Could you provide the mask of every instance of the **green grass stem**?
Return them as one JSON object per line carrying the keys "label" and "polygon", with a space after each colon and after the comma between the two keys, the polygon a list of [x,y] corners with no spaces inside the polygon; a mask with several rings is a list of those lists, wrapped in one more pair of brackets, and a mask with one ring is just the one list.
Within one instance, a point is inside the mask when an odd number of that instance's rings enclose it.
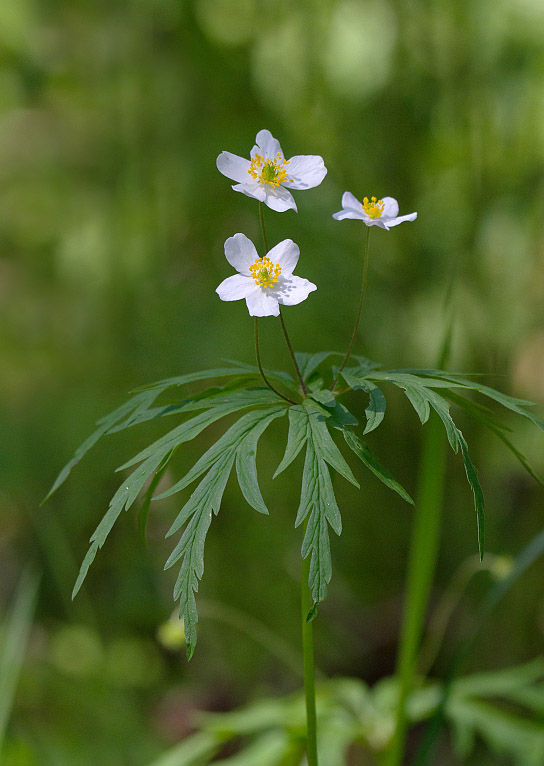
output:
{"label": "green grass stem", "polygon": [[391,745],[385,759],[386,766],[400,766],[403,762],[404,749],[408,724],[406,712],[406,702],[414,683],[417,660],[439,543],[444,481],[446,447],[440,419],[433,413],[425,430],[422,456],[419,475],[418,500],[415,507],[415,517],[409,559],[404,612],[397,663],[397,676],[399,687],[399,695],[395,730]]}
{"label": "green grass stem", "polygon": [[315,676],[313,634],[313,621],[307,621],[307,617],[312,607],[311,593],[308,585],[311,557],[311,553],[302,561],[301,582],[301,613],[304,678],[307,730],[307,741],[306,745],[308,766],[318,766],[316,705],[315,700]]}

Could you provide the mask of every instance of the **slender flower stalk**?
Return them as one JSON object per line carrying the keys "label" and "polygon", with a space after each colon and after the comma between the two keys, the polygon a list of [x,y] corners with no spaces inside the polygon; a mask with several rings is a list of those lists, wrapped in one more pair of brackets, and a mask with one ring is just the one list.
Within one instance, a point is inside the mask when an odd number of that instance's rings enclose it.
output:
{"label": "slender flower stalk", "polygon": [[280,317],[282,328],[284,335],[293,363],[299,382],[301,393],[305,399],[307,395],[307,389],[299,366],[297,362],[295,354],[289,338],[284,318],[280,308]]}
{"label": "slender flower stalk", "polygon": [[266,230],[264,219],[264,203],[259,201],[259,217],[264,246],[267,253],[269,249]]}
{"label": "slender flower stalk", "polygon": [[[288,334],[284,318],[281,312],[281,307],[279,307],[279,314],[283,332],[295,369],[299,382],[301,391],[304,398],[307,396],[307,390],[291,343]],[[259,217],[265,250],[268,252],[268,242],[265,223],[264,220],[264,203],[259,200]]]}
{"label": "slender flower stalk", "polygon": [[272,385],[265,375],[262,365],[260,355],[258,325],[258,317],[254,316],[254,329],[255,347],[257,364],[264,382],[273,392],[286,401],[291,404],[296,404],[296,402],[283,394]]}
{"label": "slender flower stalk", "polygon": [[365,246],[363,260],[363,271],[359,304],[355,323],[346,354],[330,388],[331,393],[335,388],[340,374],[344,368],[351,354],[357,333],[362,311],[366,287],[369,255],[369,247],[370,227],[366,228]]}
{"label": "slender flower stalk", "polygon": [[[315,695],[315,676],[313,634],[313,621],[307,621],[307,617],[310,611],[312,604],[311,592],[308,583],[311,559],[311,553],[302,561],[301,582],[301,615],[304,670],[305,702],[306,706],[307,734],[306,749],[308,766],[318,766],[317,737],[317,725]],[[306,533],[307,519],[304,528]]]}

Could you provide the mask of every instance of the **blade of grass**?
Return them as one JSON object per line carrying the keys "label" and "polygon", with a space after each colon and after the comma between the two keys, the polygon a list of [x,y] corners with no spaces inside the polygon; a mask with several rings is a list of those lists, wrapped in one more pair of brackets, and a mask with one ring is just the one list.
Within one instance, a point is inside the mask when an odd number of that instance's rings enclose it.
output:
{"label": "blade of grass", "polygon": [[0,761],[1,759],[6,729],[11,712],[17,683],[27,644],[33,617],[38,588],[39,578],[32,570],[28,569],[23,572],[11,610],[7,618],[0,649]]}
{"label": "blade of grass", "polygon": [[441,421],[434,412],[430,417],[425,434],[419,476],[418,500],[415,506],[415,514],[409,558],[405,603],[396,670],[399,687],[399,695],[395,731],[385,762],[386,766],[398,766],[402,763],[407,729],[406,701],[413,686],[416,669],[417,658],[436,560],[439,542],[442,502],[443,498],[446,448]]}
{"label": "blade of grass", "polygon": [[420,746],[414,759],[415,766],[426,766],[432,762],[432,757],[442,728],[445,720],[445,711],[454,681],[458,675],[464,662],[468,657],[485,623],[499,602],[519,578],[544,552],[544,530],[529,542],[517,556],[507,577],[496,582],[489,590],[478,612],[478,620],[472,630],[462,643],[454,656],[447,673],[440,702],[434,715],[428,725]]}
{"label": "blade of grass", "polygon": [[[396,676],[399,688],[394,734],[384,760],[385,766],[400,766],[403,762],[408,722],[406,708],[407,699],[413,687],[425,616],[435,569],[439,543],[445,478],[446,446],[442,431],[442,422],[435,411],[429,418],[424,435],[421,460],[418,475],[418,491],[409,557],[403,619],[397,657]],[[449,358],[453,332],[454,292],[456,280],[452,275],[444,304],[445,311],[449,315],[439,357],[438,368],[445,368]]]}

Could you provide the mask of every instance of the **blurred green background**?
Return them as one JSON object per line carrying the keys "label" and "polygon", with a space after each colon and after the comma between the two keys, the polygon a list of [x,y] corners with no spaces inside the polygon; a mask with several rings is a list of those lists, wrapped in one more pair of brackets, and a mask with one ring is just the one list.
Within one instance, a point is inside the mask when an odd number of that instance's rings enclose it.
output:
{"label": "blurred green background", "polygon": [[[386,232],[373,229],[368,293],[356,351],[389,366],[434,366],[446,324],[445,301],[449,285],[455,281],[452,368],[489,374],[490,385],[544,405],[544,5],[538,0],[300,0],[3,0],[0,4],[0,431],[0,614],[4,615],[27,563],[42,573],[38,604],[8,729],[4,764],[142,766],[191,730],[193,709],[223,710],[259,697],[299,688],[300,678],[221,610],[227,606],[261,621],[298,652],[298,586],[300,535],[293,527],[300,481],[295,467],[272,483],[286,429],[283,421],[262,440],[260,463],[269,519],[250,510],[233,482],[208,537],[197,653],[188,666],[181,651],[166,650],[156,633],[172,611],[173,571],[161,571],[172,546],[162,538],[180,502],[176,498],[152,508],[147,548],[139,542],[134,512],[121,518],[73,604],[69,596],[88,540],[119,481],[112,471],[162,430],[143,427],[108,440],[88,457],[46,507],[37,507],[60,469],[100,417],[120,404],[129,390],[150,381],[216,365],[223,356],[253,363],[252,323],[243,302],[221,303],[213,290],[232,271],[223,256],[223,240],[241,230],[261,246],[256,202],[234,192],[214,164],[222,149],[247,157],[258,129],[269,128],[287,154],[321,154],[329,171],[321,187],[296,195],[299,213],[265,213],[271,242],[292,237],[302,249],[298,272],[320,287],[302,306],[284,312],[294,345],[301,352],[345,348],[356,308],[363,233],[360,223],[332,221],[343,193],[397,197],[402,214],[418,210],[417,222]],[[345,532],[333,542],[334,579],[316,625],[317,665],[329,675],[350,674],[372,682],[393,670],[412,511],[367,474],[360,493],[338,481]],[[498,441],[459,417],[487,498],[488,551],[514,556],[542,527],[542,493]],[[541,562],[517,584],[484,632],[469,669],[491,669],[527,660],[543,650],[544,600]],[[437,602],[460,563],[477,551],[475,517],[460,460],[449,460],[441,553],[432,601]],[[413,494],[422,431],[402,397],[391,395],[386,420],[368,442]],[[455,617],[434,670],[438,675],[490,580],[484,572],[476,577]],[[290,369],[277,320],[262,321],[264,365]],[[514,441],[543,475],[542,434],[513,420]],[[210,443],[206,433],[177,460],[180,472]]]}

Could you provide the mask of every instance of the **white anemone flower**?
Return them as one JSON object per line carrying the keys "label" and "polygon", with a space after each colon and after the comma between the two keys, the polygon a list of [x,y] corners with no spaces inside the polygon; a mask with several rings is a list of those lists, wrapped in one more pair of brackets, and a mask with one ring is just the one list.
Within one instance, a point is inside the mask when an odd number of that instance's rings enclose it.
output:
{"label": "white anemone flower", "polygon": [[227,261],[239,272],[221,282],[216,291],[223,301],[232,301],[245,298],[249,314],[256,317],[278,316],[280,312],[279,305],[295,305],[305,300],[309,293],[317,289],[315,284],[292,274],[298,260],[300,252],[298,246],[290,239],[283,240],[270,250],[265,257],[260,258],[252,241],[242,233],[238,233],[226,240],[224,248]]}
{"label": "white anemone flower", "polygon": [[398,216],[399,208],[397,200],[391,197],[385,197],[379,200],[375,197],[364,197],[362,204],[352,193],[346,191],[342,197],[342,210],[332,215],[335,220],[352,219],[362,219],[367,226],[378,226],[387,230],[405,221],[414,221],[417,217],[417,212],[402,216]]}
{"label": "white anemone flower", "polygon": [[231,188],[264,203],[274,211],[281,212],[291,209],[298,210],[295,201],[289,190],[299,190],[308,189],[318,186],[326,175],[327,171],[322,156],[306,155],[297,155],[286,161],[279,143],[268,130],[260,130],[256,137],[256,144],[252,149],[248,160],[226,151],[221,152],[217,159],[217,168],[224,175],[238,183]]}

